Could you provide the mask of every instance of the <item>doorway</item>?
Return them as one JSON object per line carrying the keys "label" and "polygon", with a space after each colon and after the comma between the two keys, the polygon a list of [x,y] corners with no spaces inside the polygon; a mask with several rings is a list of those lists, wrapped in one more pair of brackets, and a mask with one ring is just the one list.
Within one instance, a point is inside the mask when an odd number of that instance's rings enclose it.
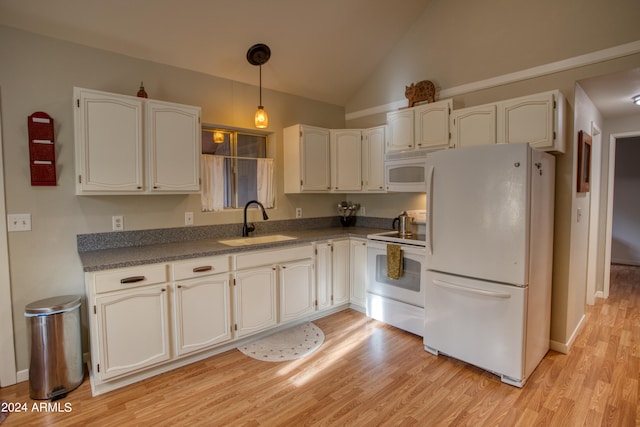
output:
{"label": "doorway", "polygon": [[13,330],[13,317],[9,267],[8,242],[7,230],[3,157],[2,128],[2,115],[0,110],[0,387],[3,387],[15,384],[17,379],[16,371],[14,341]]}
{"label": "doorway", "polygon": [[613,234],[614,202],[615,167],[616,161],[616,154],[617,144],[619,140],[629,138],[640,138],[640,131],[635,132],[619,133],[612,133],[610,136],[608,174],[607,204],[606,213],[606,227],[604,241],[605,245],[604,266],[603,297],[606,298],[609,296],[610,286],[610,280],[612,256]]}

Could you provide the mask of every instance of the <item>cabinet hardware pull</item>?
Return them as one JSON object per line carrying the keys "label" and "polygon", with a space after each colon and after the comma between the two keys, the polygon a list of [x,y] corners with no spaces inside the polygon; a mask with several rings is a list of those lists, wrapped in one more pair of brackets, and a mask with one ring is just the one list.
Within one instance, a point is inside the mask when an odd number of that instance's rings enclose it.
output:
{"label": "cabinet hardware pull", "polygon": [[213,269],[212,266],[202,266],[193,268],[193,273],[202,272],[210,271]]}
{"label": "cabinet hardware pull", "polygon": [[182,288],[182,285],[177,285],[177,288],[180,289]]}
{"label": "cabinet hardware pull", "polygon": [[146,277],[144,276],[133,276],[125,278],[124,278],[120,280],[120,283],[123,284],[135,283],[140,282],[146,280]]}
{"label": "cabinet hardware pull", "polygon": [[162,288],[161,291],[162,292],[166,292],[166,288]]}

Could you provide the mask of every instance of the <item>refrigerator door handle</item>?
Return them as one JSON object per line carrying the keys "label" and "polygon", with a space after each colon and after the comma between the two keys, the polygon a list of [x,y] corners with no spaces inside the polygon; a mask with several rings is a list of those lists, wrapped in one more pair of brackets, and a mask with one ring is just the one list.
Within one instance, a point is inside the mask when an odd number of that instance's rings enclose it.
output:
{"label": "refrigerator door handle", "polygon": [[449,282],[444,281],[436,279],[434,279],[433,282],[436,286],[453,290],[455,290],[474,295],[503,299],[508,299],[512,296],[508,293],[488,291],[475,288],[472,288]]}
{"label": "refrigerator door handle", "polygon": [[433,183],[434,179],[434,165],[428,165],[428,183],[427,187],[428,191],[427,198],[427,223],[428,231],[427,243],[429,250],[429,255],[433,255],[433,191],[434,187]]}

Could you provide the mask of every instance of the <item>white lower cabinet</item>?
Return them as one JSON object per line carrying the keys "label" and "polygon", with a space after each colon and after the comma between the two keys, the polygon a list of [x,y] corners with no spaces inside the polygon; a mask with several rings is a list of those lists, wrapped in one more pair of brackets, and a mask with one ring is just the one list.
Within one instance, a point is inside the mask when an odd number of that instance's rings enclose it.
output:
{"label": "white lower cabinet", "polygon": [[98,355],[98,360],[92,364],[101,380],[105,380],[143,369],[170,359],[168,288],[168,284],[160,284],[96,296],[94,308],[96,324]]}
{"label": "white lower cabinet", "polygon": [[317,310],[321,311],[331,307],[332,303],[332,246],[331,242],[322,242],[320,243],[316,243],[315,253],[316,259],[316,306]]}
{"label": "white lower cabinet", "polygon": [[367,260],[367,245],[366,240],[358,239],[350,239],[350,303],[364,310],[366,306],[366,292],[367,270],[366,266]]}
{"label": "white lower cabinet", "polygon": [[339,240],[333,242],[332,261],[332,283],[333,295],[332,299],[333,305],[338,305],[344,303],[348,303],[350,299],[349,283],[350,277],[350,269],[349,252],[350,254],[349,239]]}
{"label": "white lower cabinet", "polygon": [[303,318],[312,314],[315,309],[315,292],[314,265],[312,259],[291,262],[280,265],[279,274],[280,308],[280,322],[283,323]]}
{"label": "white lower cabinet", "polygon": [[[225,255],[85,273],[85,281],[90,314],[91,381],[93,395],[113,390],[234,347],[239,340],[289,322],[302,321],[313,316],[316,310],[339,309],[349,304],[360,305],[367,268],[360,268],[361,260],[366,259],[364,240],[345,238],[321,243],[290,246],[274,249],[242,252],[233,256]],[[349,261],[354,260],[359,267],[351,270]]]}
{"label": "white lower cabinet", "polygon": [[242,337],[253,334],[277,325],[276,296],[276,266],[266,266],[242,271],[236,271],[234,279],[234,290],[235,316],[236,322],[235,327],[237,336]]}
{"label": "white lower cabinet", "polygon": [[177,355],[184,355],[230,340],[232,336],[230,323],[231,319],[230,308],[230,282],[228,273],[206,277],[187,280],[176,283],[174,292],[175,330],[175,346]]}

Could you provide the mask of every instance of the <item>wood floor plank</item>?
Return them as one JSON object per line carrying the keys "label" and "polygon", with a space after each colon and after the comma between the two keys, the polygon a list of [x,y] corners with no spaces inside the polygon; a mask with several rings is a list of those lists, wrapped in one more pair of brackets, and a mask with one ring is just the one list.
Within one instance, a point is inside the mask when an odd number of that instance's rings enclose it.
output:
{"label": "wood floor plank", "polygon": [[[30,400],[27,382],[0,389],[0,400],[27,405],[27,412],[11,412],[1,427],[24,426],[198,426],[363,426],[378,425],[409,426],[549,426],[598,425],[631,426],[640,424],[640,267],[612,266],[610,297],[587,308],[585,322],[568,356],[550,350],[522,389],[503,384],[495,375],[446,356],[434,356],[424,351],[421,338],[368,318],[359,312],[348,310],[314,321],[325,333],[325,342],[318,351],[302,359],[277,363],[257,361],[233,350],[97,397],[92,397],[88,378],[80,387],[58,402],[62,410],[36,410],[42,402]],[[63,411],[66,403],[71,411]]]}

